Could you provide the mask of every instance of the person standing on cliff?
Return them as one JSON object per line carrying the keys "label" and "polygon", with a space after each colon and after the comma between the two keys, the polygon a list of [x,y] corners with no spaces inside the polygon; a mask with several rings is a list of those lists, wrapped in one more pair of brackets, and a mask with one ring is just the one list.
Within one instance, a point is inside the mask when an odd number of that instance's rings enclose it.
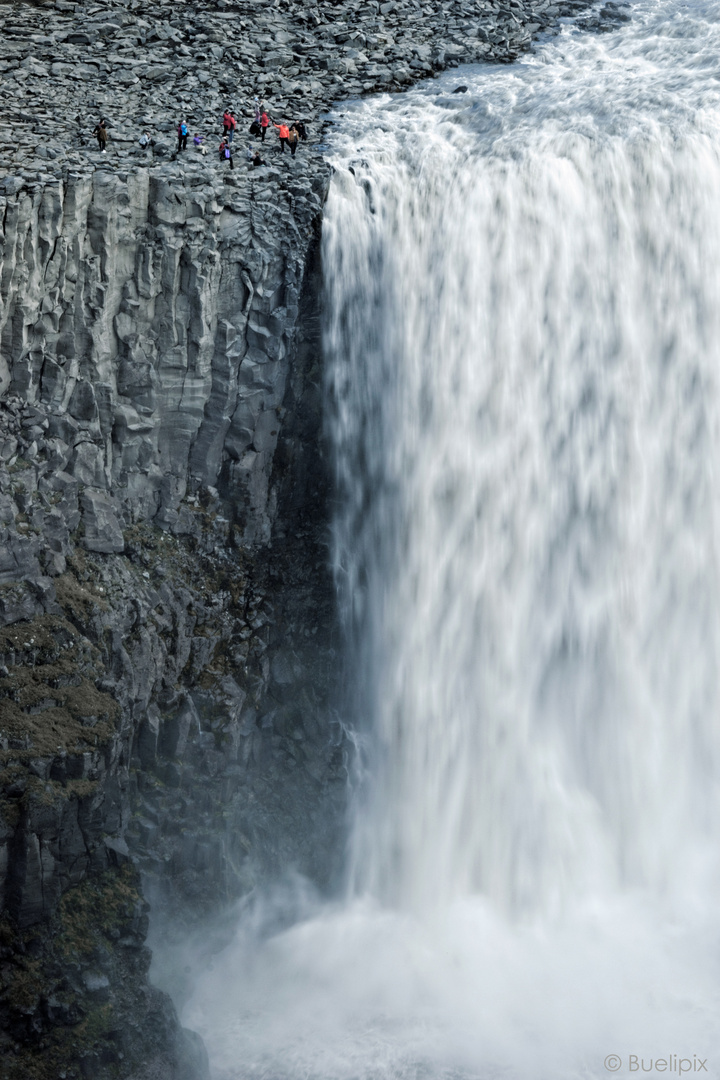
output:
{"label": "person standing on cliff", "polygon": [[183,150],[187,148],[187,141],[189,132],[188,129],[187,122],[183,120],[178,126],[177,132],[178,136],[178,151]]}
{"label": "person standing on cliff", "polygon": [[99,122],[94,129],[92,134],[97,137],[99,148],[101,152],[106,152],[106,148],[108,136],[105,119],[103,117]]}
{"label": "person standing on cliff", "polygon": [[229,135],[231,128],[231,114],[229,108],[224,111],[223,117],[223,136],[227,138]]}
{"label": "person standing on cliff", "polygon": [[261,133],[261,128],[260,124],[261,114],[261,108],[258,96],[254,97],[254,117],[250,129],[250,134],[257,138]]}
{"label": "person standing on cliff", "polygon": [[294,158],[297,149],[299,138],[299,134],[296,126],[294,125],[289,129],[288,140],[288,144],[292,155]]}
{"label": "person standing on cliff", "polygon": [[285,123],[277,124],[273,122],[273,126],[277,128],[279,133],[279,139],[281,152],[284,152],[285,146],[288,142],[289,138],[289,128]]}
{"label": "person standing on cliff", "polygon": [[267,130],[270,123],[269,119],[266,112],[264,108],[263,108],[260,119],[261,135],[261,140],[264,141],[266,136]]}

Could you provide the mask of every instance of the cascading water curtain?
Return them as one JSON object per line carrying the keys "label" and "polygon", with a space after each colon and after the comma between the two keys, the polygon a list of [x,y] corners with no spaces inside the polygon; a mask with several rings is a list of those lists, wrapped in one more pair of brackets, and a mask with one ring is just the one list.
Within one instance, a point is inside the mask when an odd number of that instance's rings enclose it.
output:
{"label": "cascading water curtain", "polygon": [[418,140],[336,177],[327,214],[325,261],[332,315],[329,333],[332,422],[343,506],[336,537],[337,572],[360,660],[357,671],[371,764],[354,837],[354,885],[394,904],[422,906],[476,893],[489,896],[509,913],[554,910],[571,894],[637,885],[663,890],[679,864],[715,824],[718,729],[717,433],[718,297],[720,170],[716,145],[706,138],[592,138],[554,133],[489,156],[485,145],[426,147]]}
{"label": "cascading water curtain", "polygon": [[593,37],[568,31],[517,66],[463,72],[467,95],[455,95],[450,77],[410,93],[346,106],[333,131],[333,178],[323,221],[328,427],[335,454],[338,496],[333,555],[351,671],[347,713],[363,751],[349,840],[348,891],[267,939],[245,924],[213,974],[202,981],[184,1020],[207,1038],[218,1080],[567,1080],[663,1071],[720,1071],[720,906],[718,780],[720,773],[720,82],[720,4],[646,4],[619,33]]}

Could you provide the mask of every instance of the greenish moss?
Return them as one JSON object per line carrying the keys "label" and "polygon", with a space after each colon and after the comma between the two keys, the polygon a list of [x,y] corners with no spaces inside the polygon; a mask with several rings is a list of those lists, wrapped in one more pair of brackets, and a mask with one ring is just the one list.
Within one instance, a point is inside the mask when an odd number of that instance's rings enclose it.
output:
{"label": "greenish moss", "polygon": [[[112,737],[120,711],[119,705],[110,695],[98,690],[89,676],[95,673],[90,663],[94,649],[66,619],[45,615],[26,622],[14,624],[0,631],[0,651],[9,669],[8,675],[0,680],[0,729],[16,744],[27,760],[27,752],[32,757],[53,755],[60,749],[76,753],[104,744]],[[11,760],[18,751],[12,750],[0,755],[0,762]]]}
{"label": "greenish moss", "polygon": [[108,605],[104,598],[99,597],[88,588],[82,585],[74,574],[68,572],[55,579],[54,585],[58,602],[62,608],[83,623],[88,620],[94,608],[99,608],[104,611],[108,610]]}
{"label": "greenish moss", "polygon": [[32,463],[23,458],[18,457],[15,463],[7,467],[10,474],[14,474],[21,473],[26,470],[32,468]]}
{"label": "greenish moss", "polygon": [[[91,957],[95,952],[97,944],[96,933],[109,936],[113,930],[132,919],[141,900],[137,872],[127,864],[117,871],[108,871],[96,878],[88,879],[64,894],[59,906],[58,929],[55,944],[60,955],[65,958]],[[94,930],[94,934],[89,932],[89,928]]]}
{"label": "greenish moss", "polygon": [[70,797],[80,799],[89,797],[95,794],[99,789],[99,781],[78,779],[69,781],[64,785],[64,790]]}
{"label": "greenish moss", "polygon": [[[107,942],[128,931],[141,903],[137,873],[130,865],[89,878],[65,894],[52,921],[20,932],[6,917],[0,922],[0,944],[9,958],[0,969],[0,1012],[9,1019],[15,1034],[15,1053],[2,1053],[0,1076],[9,1080],[57,1080],[60,1071],[77,1078],[79,1059],[96,1056],[104,1061],[103,1075],[114,1075],[115,1035],[126,1023],[123,1011],[131,1005],[145,977],[146,960],[130,959],[130,965],[109,967],[112,997],[99,1002],[79,988],[78,973],[87,965],[96,965],[99,956],[107,955]],[[49,999],[65,1008],[65,1017],[60,1024],[47,1020],[43,1002]]]}

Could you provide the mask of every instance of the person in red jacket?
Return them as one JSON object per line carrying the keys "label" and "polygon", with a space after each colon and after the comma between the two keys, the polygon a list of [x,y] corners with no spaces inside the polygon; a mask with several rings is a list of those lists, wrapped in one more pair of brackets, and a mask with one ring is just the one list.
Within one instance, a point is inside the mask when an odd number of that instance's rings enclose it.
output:
{"label": "person in red jacket", "polygon": [[261,140],[264,141],[266,136],[267,129],[270,123],[269,119],[265,110],[263,108],[260,119],[261,135]]}
{"label": "person in red jacket", "polygon": [[283,123],[278,125],[273,122],[273,126],[278,127],[281,152],[284,152],[285,147],[288,143],[289,137],[289,129],[287,125]]}
{"label": "person in red jacket", "polygon": [[231,121],[231,114],[229,109],[226,109],[223,115],[223,136],[226,137],[228,136],[232,126]]}

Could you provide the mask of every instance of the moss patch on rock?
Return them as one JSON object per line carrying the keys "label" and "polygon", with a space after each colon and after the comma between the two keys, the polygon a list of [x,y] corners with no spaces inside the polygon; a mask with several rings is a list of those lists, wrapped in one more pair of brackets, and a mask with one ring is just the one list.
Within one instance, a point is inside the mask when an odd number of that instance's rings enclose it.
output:
{"label": "moss patch on rock", "polygon": [[69,621],[59,616],[44,615],[0,630],[0,662],[6,674],[0,678],[0,737],[4,744],[0,762],[14,760],[26,762],[37,756],[51,756],[60,751],[76,753],[103,745],[112,737],[120,711],[117,702],[108,694],[97,689],[90,676],[97,675],[96,650]]}
{"label": "moss patch on rock", "polygon": [[[147,925],[146,904],[141,897],[137,872],[129,864],[87,879],[64,895],[52,921],[20,932],[7,918],[0,925],[0,1080],[54,1080],[63,1075],[69,1080],[89,1076],[111,1079],[153,1058],[156,1042],[174,1020],[173,1010],[166,998],[147,984],[149,952],[143,944]],[[128,1024],[128,1016],[137,1014],[138,996],[146,998],[147,1026],[140,1032]]]}

